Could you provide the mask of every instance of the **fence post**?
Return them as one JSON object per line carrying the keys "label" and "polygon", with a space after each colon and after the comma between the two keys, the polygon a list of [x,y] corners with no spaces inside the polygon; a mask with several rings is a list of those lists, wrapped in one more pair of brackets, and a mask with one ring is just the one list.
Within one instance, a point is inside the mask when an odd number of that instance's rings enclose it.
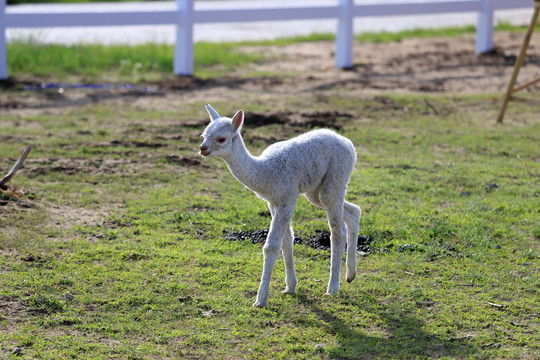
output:
{"label": "fence post", "polygon": [[193,47],[193,0],[176,0],[177,8],[180,18],[176,30],[176,40],[174,56],[174,75],[193,75],[194,70]]}
{"label": "fence post", "polygon": [[487,52],[493,49],[493,20],[494,14],[492,0],[482,0],[482,6],[481,10],[478,15],[476,37],[476,53],[478,54]]}
{"label": "fence post", "polygon": [[7,44],[6,35],[5,16],[6,0],[0,0],[0,80],[3,80],[7,79]]}
{"label": "fence post", "polygon": [[349,68],[353,66],[353,8],[354,4],[353,0],[338,0],[339,2],[340,12],[338,20],[338,25],[336,39],[336,68]]}

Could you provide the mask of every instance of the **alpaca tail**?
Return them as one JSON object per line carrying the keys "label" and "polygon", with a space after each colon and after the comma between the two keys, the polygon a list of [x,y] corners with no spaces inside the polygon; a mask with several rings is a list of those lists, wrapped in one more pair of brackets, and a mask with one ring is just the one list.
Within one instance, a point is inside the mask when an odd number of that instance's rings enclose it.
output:
{"label": "alpaca tail", "polygon": [[359,226],[361,215],[361,208],[349,202],[344,202],[344,218],[347,229],[347,245],[346,268],[347,268],[346,275],[347,282],[353,281],[356,275],[357,267],[357,246],[358,242]]}

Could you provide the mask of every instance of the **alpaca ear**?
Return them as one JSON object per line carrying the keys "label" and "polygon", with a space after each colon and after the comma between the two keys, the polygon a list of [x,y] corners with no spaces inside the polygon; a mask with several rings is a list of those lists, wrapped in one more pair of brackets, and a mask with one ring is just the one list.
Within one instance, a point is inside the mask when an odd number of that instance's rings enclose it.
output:
{"label": "alpaca ear", "polygon": [[244,112],[241,110],[240,110],[233,116],[231,126],[232,124],[232,131],[235,132],[240,131],[242,127],[244,120]]}
{"label": "alpaca ear", "polygon": [[214,121],[219,118],[220,118],[220,116],[217,112],[217,111],[213,109],[213,108],[210,104],[206,104],[205,107],[210,117],[211,122],[212,121]]}

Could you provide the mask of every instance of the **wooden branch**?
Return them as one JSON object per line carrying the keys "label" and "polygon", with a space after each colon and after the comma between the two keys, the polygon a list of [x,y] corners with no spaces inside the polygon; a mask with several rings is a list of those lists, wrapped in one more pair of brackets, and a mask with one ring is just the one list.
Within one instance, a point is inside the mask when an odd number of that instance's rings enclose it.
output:
{"label": "wooden branch", "polygon": [[4,184],[8,182],[15,174],[17,171],[22,165],[26,159],[31,149],[31,147],[26,147],[18,160],[6,176],[0,180],[0,187],[4,187]]}

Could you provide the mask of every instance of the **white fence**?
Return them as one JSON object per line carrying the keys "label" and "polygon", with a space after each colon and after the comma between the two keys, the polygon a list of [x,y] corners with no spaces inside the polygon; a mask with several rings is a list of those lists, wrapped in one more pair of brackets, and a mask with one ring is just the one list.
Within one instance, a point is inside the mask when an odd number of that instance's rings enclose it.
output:
{"label": "white fence", "polygon": [[174,75],[192,75],[194,66],[193,59],[193,28],[196,23],[246,22],[321,19],[337,19],[336,44],[336,65],[339,69],[353,66],[353,19],[359,17],[375,17],[470,12],[478,12],[476,42],[476,52],[480,53],[492,50],[493,24],[494,10],[533,7],[533,0],[408,0],[404,2],[369,3],[355,4],[353,0],[337,0],[335,5],[276,6],[269,2],[267,6],[259,8],[215,9],[198,10],[194,8],[194,0],[176,0],[176,10],[166,11],[98,12],[48,13],[6,13],[6,0],[0,0],[0,79],[7,79],[7,51],[6,28],[68,27],[89,26],[163,25],[176,25],[176,41],[174,55]]}

